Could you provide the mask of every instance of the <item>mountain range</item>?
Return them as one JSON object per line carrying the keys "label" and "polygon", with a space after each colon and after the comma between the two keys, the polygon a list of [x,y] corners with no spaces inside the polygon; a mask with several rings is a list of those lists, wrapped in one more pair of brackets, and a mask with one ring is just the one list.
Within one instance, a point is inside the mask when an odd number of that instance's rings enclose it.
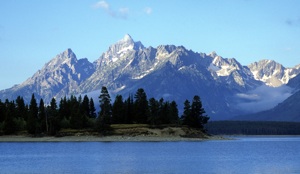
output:
{"label": "mountain range", "polygon": [[220,56],[215,52],[208,54],[195,52],[187,49],[183,46],[165,45],[160,45],[156,47],[146,47],[140,42],[135,42],[128,33],[125,37],[112,45],[95,62],[89,62],[87,58],[78,59],[72,50],[68,49],[54,57],[32,76],[22,83],[5,90],[0,90],[0,99],[16,99],[19,95],[24,97],[25,101],[29,101],[32,93],[35,93],[37,98],[43,98],[47,104],[54,97],[58,99],[65,96],[87,94],[97,100],[102,86],[106,86],[113,98],[116,94],[120,94],[126,97],[135,93],[138,88],[144,88],[148,97],[163,98],[166,100],[175,100],[180,110],[183,108],[183,103],[186,99],[191,100],[194,95],[200,95],[204,107],[207,113],[213,120],[237,118],[238,115],[250,114],[273,108],[278,104],[295,95],[300,88],[299,81],[300,65],[290,68],[286,68],[277,62],[270,60],[262,60],[246,66],[241,65],[235,58],[224,58]]}

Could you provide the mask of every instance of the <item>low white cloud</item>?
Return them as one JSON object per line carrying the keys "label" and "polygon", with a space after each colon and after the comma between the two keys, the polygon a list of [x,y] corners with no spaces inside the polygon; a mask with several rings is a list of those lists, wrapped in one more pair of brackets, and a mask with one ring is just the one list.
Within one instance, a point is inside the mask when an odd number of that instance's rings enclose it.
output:
{"label": "low white cloud", "polygon": [[97,9],[101,9],[110,16],[114,18],[127,19],[127,18],[129,14],[129,8],[124,7],[120,8],[118,9],[120,10],[113,10],[111,7],[106,1],[102,0],[100,1],[99,1],[92,5],[93,8]]}
{"label": "low white cloud", "polygon": [[149,15],[152,13],[152,8],[148,7],[146,7],[145,9],[144,7],[144,12]]}
{"label": "low white cloud", "polygon": [[290,96],[291,96],[292,89],[290,87],[283,85],[285,86],[277,87],[271,87],[263,85],[253,90],[246,93],[240,93],[236,95],[237,103],[236,105],[238,109],[252,113],[270,109],[274,107],[278,104],[286,99]]}
{"label": "low white cloud", "polygon": [[109,9],[109,5],[106,1],[102,0],[102,1],[97,2],[92,6],[95,8],[100,8],[108,10]]}

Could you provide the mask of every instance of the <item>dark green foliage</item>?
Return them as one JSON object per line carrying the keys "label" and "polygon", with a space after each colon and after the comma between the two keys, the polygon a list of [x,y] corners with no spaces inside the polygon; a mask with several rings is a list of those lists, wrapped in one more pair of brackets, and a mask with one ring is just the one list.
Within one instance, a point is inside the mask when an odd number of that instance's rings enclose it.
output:
{"label": "dark green foliage", "polygon": [[209,118],[208,116],[204,115],[205,113],[205,111],[202,105],[202,104],[201,100],[199,96],[195,95],[193,99],[192,105],[189,104],[191,103],[187,100],[185,101],[184,106],[184,112],[182,117],[183,123],[183,124],[187,125],[191,127],[198,128],[204,131],[204,125],[208,122]]}
{"label": "dark green foliage", "polygon": [[112,123],[118,124],[125,123],[125,116],[124,112],[125,108],[123,100],[123,97],[121,95],[117,95],[114,102],[112,106]]}
{"label": "dark green foliage", "polygon": [[145,89],[139,88],[136,93],[134,97],[135,101],[134,102],[134,121],[136,121],[136,123],[140,123],[144,124],[147,123],[148,116],[149,112],[148,107],[148,103],[147,96],[144,90]]}
{"label": "dark green foliage", "polygon": [[7,100],[6,99],[5,104],[7,109],[6,109],[4,125],[3,126],[3,132],[6,134],[12,134],[16,132],[17,130],[17,126],[15,122],[16,116],[15,109],[15,105],[14,101],[10,102]]}
{"label": "dark green foliage", "polygon": [[36,100],[34,94],[32,94],[32,96],[29,107],[29,113],[27,121],[27,130],[29,134],[33,134],[36,135],[40,133],[41,133],[39,122],[38,113],[38,108]]}
{"label": "dark green foliage", "polygon": [[23,118],[23,120],[27,120],[28,110],[28,109],[25,105],[25,103],[23,97],[19,96],[18,96],[16,100],[16,117],[19,118]]}
{"label": "dark green foliage", "polygon": [[103,130],[107,129],[111,123],[112,111],[111,101],[110,96],[106,87],[104,85],[101,90],[101,93],[99,97],[100,109],[100,111],[97,120],[97,126],[98,130],[102,131]]}
{"label": "dark green foliage", "polygon": [[167,101],[165,102],[163,98],[162,98],[158,101],[153,98],[152,97],[149,101],[149,112],[148,123],[153,125],[168,124],[177,124],[178,122],[178,112],[177,105],[175,101],[172,101],[171,103]]}
{"label": "dark green foliage", "polygon": [[148,120],[149,124],[153,125],[157,125],[161,124],[161,120],[159,116],[160,110],[160,105],[158,101],[154,98],[150,98],[149,101],[149,116]]}
{"label": "dark green foliage", "polygon": [[182,119],[182,123],[185,125],[187,125],[191,124],[192,120],[191,119],[191,106],[189,101],[187,100],[185,100],[184,105],[184,110],[183,114],[181,118]]}
{"label": "dark green foliage", "polygon": [[1,100],[0,98],[0,123],[2,123],[5,119],[6,112],[5,114],[6,111],[6,108],[4,104]]}
{"label": "dark green foliage", "polygon": [[161,122],[163,124],[170,124],[170,104],[167,100],[166,102],[160,102],[160,109],[159,113]]}
{"label": "dark green foliage", "polygon": [[57,133],[60,129],[60,117],[58,113],[57,106],[55,98],[52,98],[51,103],[50,101],[50,106],[47,107],[46,112],[47,118],[49,122],[49,134],[52,135],[56,135]]}
{"label": "dark green foliage", "polygon": [[175,124],[175,123],[178,124],[179,118],[179,113],[177,105],[178,104],[174,101],[173,100],[170,104],[169,109],[169,117],[170,123]]}
{"label": "dark green foliage", "polygon": [[82,124],[82,128],[86,128],[87,126],[88,119],[90,116],[89,117],[90,111],[90,105],[89,107],[90,102],[88,97],[86,96],[88,95],[85,95],[81,103],[79,100],[80,112],[81,120]]}
{"label": "dark green foliage", "polygon": [[[66,97],[65,97],[61,99],[59,105],[59,115],[60,119],[64,119],[64,118],[68,120],[70,119],[71,111],[71,107],[72,109],[70,102],[70,100],[67,101]],[[73,97],[72,95],[71,97]]]}
{"label": "dark green foliage", "polygon": [[208,131],[209,134],[211,134],[218,135],[216,134],[225,135],[300,135],[300,123],[298,122],[280,122],[260,121],[211,121],[205,126]]}
{"label": "dark green foliage", "polygon": [[96,116],[96,111],[93,99],[91,97],[90,99],[89,106],[89,110],[90,114],[89,112],[89,118],[96,118],[97,114]]}
{"label": "dark green foliage", "polygon": [[129,96],[124,102],[124,123],[129,124],[133,123],[134,107],[133,97],[131,96]]}
{"label": "dark green foliage", "polygon": [[82,103],[80,103],[80,110],[81,114],[85,116],[85,117],[89,117],[90,111],[90,105],[89,107],[90,102],[88,97],[86,94],[83,99]]}
{"label": "dark green foliage", "polygon": [[44,103],[43,99],[40,99],[39,108],[39,114],[38,112],[41,128],[41,132],[48,132],[48,125],[46,117],[46,112]]}
{"label": "dark green foliage", "polygon": [[71,109],[70,122],[71,128],[75,129],[79,129],[83,128],[83,124],[84,124],[82,121],[82,115],[80,111],[80,102],[78,101],[81,101],[81,97],[77,98],[80,100],[76,100],[78,99],[74,96],[71,96],[71,107],[72,105]]}
{"label": "dark green foliage", "polygon": [[[39,108],[33,93],[29,106],[25,104],[23,98],[19,96],[16,100],[16,102],[6,100],[4,104],[0,99],[0,133],[11,134],[15,133],[20,130],[24,130],[25,125],[29,134],[40,135],[46,134],[53,135],[57,135],[61,128],[71,128],[76,129],[95,128],[104,134],[110,129],[110,124],[131,124],[133,123],[157,125],[170,124],[179,124],[179,121],[177,105],[175,101],[170,102],[166,101],[162,98],[158,101],[154,98],[147,100],[147,96],[143,88],[138,89],[134,97],[131,94],[125,101],[121,95],[117,95],[112,106],[111,103],[111,99],[108,91],[106,87],[102,87],[101,93],[99,97],[100,109],[98,117],[96,118],[95,108],[93,99],[86,96],[77,98],[73,95],[68,98],[65,97],[60,100],[58,108],[57,103],[55,98],[53,98],[48,106],[45,105],[43,99],[39,100]],[[184,109],[184,113],[182,117],[182,122],[186,125],[199,128],[203,130],[203,126],[208,120],[199,97],[195,95],[192,105],[186,100]]]}
{"label": "dark green foliage", "polygon": [[61,99],[59,105],[58,109],[55,98],[52,99],[50,105],[45,106],[43,99],[40,99],[39,108],[33,93],[29,106],[24,104],[23,98],[19,96],[16,100],[16,105],[14,101],[6,100],[6,103],[3,103],[0,99],[0,133],[11,134],[21,130],[27,129],[28,133],[35,135],[47,134],[52,135],[56,135],[58,131],[62,128],[74,128],[78,129],[87,128],[95,128],[95,123],[96,111],[93,100],[89,100],[86,96],[82,99],[72,96],[68,99],[65,97]]}

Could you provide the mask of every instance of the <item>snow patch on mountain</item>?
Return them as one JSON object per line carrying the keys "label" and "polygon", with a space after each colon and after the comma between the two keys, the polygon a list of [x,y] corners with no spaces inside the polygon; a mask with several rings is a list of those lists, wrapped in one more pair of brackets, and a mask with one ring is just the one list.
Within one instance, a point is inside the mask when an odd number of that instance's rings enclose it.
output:
{"label": "snow patch on mountain", "polygon": [[294,67],[295,68],[286,68],[280,64],[272,60],[260,60],[262,61],[252,63],[248,66],[252,73],[255,79],[264,82],[267,86],[277,87],[288,83],[290,79],[294,78],[296,76],[300,73],[300,70],[299,65]]}

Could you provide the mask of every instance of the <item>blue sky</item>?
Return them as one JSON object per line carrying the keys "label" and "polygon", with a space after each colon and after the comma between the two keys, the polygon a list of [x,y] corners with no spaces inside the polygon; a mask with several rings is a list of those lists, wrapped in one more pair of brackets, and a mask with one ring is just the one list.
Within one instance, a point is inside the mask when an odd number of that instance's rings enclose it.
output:
{"label": "blue sky", "polygon": [[71,48],[79,58],[85,57],[94,62],[109,46],[122,38],[127,33],[131,35],[135,41],[141,41],[146,47],[167,44],[182,45],[194,51],[208,53],[215,51],[223,57],[230,58],[234,57],[244,65],[263,59],[272,59],[288,67],[292,67],[300,63],[300,0],[187,0],[183,1],[171,0],[72,0],[1,0],[0,5],[0,58],[1,62],[0,73],[1,84],[0,89],[4,89],[23,82],[30,77],[48,61],[66,49]]}

